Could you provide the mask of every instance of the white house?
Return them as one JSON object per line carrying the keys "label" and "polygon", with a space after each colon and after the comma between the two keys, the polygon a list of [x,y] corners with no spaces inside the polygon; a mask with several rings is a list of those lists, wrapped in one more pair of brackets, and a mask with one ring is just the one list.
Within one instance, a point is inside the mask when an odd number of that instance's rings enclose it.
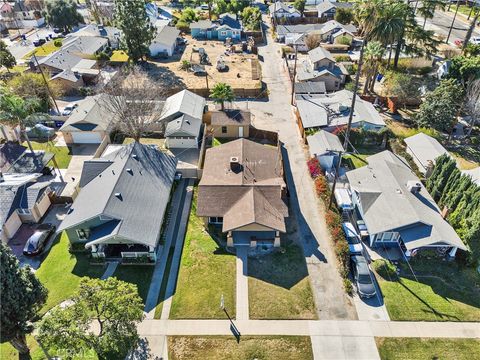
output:
{"label": "white house", "polygon": [[449,154],[447,150],[435,139],[423,133],[420,133],[407,138],[404,141],[407,146],[406,148],[406,152],[411,155],[420,172],[427,177],[431,174],[437,158],[444,154]]}
{"label": "white house", "polygon": [[176,48],[177,44],[177,38],[181,32],[174,27],[168,26],[162,26],[157,29],[157,33],[149,48],[151,57],[155,57],[161,55],[167,55],[168,57],[172,56]]}
{"label": "white house", "polygon": [[278,1],[276,1],[269,7],[270,15],[273,18],[279,19],[281,18],[285,19],[294,18],[299,18],[301,17],[301,13],[296,9],[292,6],[287,5],[282,2]]}
{"label": "white house", "polygon": [[307,140],[309,147],[310,153],[312,157],[316,157],[319,161],[320,165],[322,169],[329,172],[336,166],[339,160],[339,156],[341,152],[344,152],[344,149],[337,135],[328,132],[323,130],[321,130],[312,135],[307,136]]}

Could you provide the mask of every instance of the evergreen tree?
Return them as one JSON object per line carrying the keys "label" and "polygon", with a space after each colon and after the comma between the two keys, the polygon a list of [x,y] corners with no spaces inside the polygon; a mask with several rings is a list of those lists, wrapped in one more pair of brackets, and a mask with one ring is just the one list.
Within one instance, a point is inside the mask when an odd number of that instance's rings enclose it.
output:
{"label": "evergreen tree", "polygon": [[121,45],[122,49],[126,51],[131,62],[135,63],[144,58],[149,54],[149,46],[155,37],[156,31],[148,18],[144,0],[115,0],[115,24],[122,32]]}
{"label": "evergreen tree", "polygon": [[72,0],[51,0],[46,3],[46,12],[44,12],[45,19],[50,26],[60,28],[65,31],[70,31],[76,26],[85,22],[82,16],[77,10],[77,4]]}
{"label": "evergreen tree", "polygon": [[6,44],[3,40],[0,40],[0,68],[5,67],[8,73],[10,69],[12,69],[16,64],[16,60],[15,58],[8,49],[8,48]]}
{"label": "evergreen tree", "polygon": [[451,197],[451,193],[456,190],[460,181],[461,176],[461,172],[456,170],[454,170],[449,178],[439,201],[439,205],[445,205],[447,200]]}
{"label": "evergreen tree", "polygon": [[437,158],[435,162],[435,166],[432,173],[429,178],[428,178],[426,183],[426,187],[429,192],[431,192],[436,181],[444,165],[448,159],[448,155],[444,154]]}
{"label": "evergreen tree", "polygon": [[437,201],[439,200],[447,183],[448,179],[452,173],[456,168],[456,164],[454,160],[450,159],[444,165],[441,169],[439,176],[438,174],[438,179],[436,180],[431,192],[432,197]]}

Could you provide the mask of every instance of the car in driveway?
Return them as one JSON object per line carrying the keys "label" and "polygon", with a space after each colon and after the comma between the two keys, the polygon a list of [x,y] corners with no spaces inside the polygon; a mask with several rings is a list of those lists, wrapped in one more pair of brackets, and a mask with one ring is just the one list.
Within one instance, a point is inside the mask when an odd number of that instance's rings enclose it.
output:
{"label": "car in driveway", "polygon": [[360,255],[356,255],[351,257],[351,264],[354,281],[358,293],[360,297],[365,298],[370,298],[376,295],[376,291],[374,283],[368,265],[367,261],[364,256]]}
{"label": "car in driveway", "polygon": [[71,115],[71,114],[76,107],[78,107],[78,104],[76,103],[70,103],[64,108],[61,115],[63,116],[67,116]]}
{"label": "car in driveway", "polygon": [[39,225],[34,232],[28,239],[24,247],[23,252],[24,255],[31,256],[37,255],[42,252],[45,248],[47,244],[49,239],[56,229],[55,225],[48,223]]}
{"label": "car in driveway", "polygon": [[55,134],[55,129],[49,127],[45,125],[38,123],[40,124],[36,124],[32,127],[27,127],[26,130],[28,137],[32,139],[37,138],[52,138]]}
{"label": "car in driveway", "polygon": [[357,227],[360,233],[360,237],[363,239],[364,237],[368,237],[369,235],[369,233],[365,223],[363,220],[357,220],[356,225],[357,223]]}
{"label": "car in driveway", "polygon": [[351,255],[358,254],[362,254],[363,252],[363,247],[361,243],[360,238],[357,232],[352,223],[348,222],[344,222],[343,224],[342,222],[342,228],[345,234],[348,243],[349,249]]}

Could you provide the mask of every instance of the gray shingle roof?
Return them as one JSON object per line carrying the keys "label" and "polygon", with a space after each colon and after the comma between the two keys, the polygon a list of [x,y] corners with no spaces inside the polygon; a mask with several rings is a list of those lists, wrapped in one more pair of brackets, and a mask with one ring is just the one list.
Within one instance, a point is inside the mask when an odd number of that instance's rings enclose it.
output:
{"label": "gray shingle roof", "polygon": [[192,92],[187,90],[183,90],[167,98],[162,109],[161,120],[169,121],[174,119],[182,114],[188,115],[194,118],[202,120],[203,116],[203,112],[206,104],[206,100],[202,97]]}
{"label": "gray shingle roof", "polygon": [[223,111],[211,111],[211,125],[214,126],[239,125],[251,125],[251,111],[239,110],[227,109]]}
{"label": "gray shingle roof", "polygon": [[337,135],[328,132],[323,130],[321,130],[313,135],[307,136],[307,140],[309,147],[311,155],[321,155],[327,153],[331,151],[341,152],[345,151]]}
{"label": "gray shingle roof", "polygon": [[97,161],[112,161],[111,165],[107,167],[87,183],[81,190],[59,230],[75,227],[90,219],[101,216],[120,222],[114,227],[116,235],[133,243],[143,244],[149,246],[156,246],[159,239],[160,231],[174,178],[177,160],[172,156],[166,154],[151,146],[137,143],[131,143]]}
{"label": "gray shingle roof", "polygon": [[81,76],[79,74],[67,69],[52,77],[50,80],[61,79],[62,79],[75,83],[81,80]]}
{"label": "gray shingle roof", "polygon": [[194,118],[188,115],[183,115],[169,122],[166,127],[165,134],[166,137],[173,136],[192,136],[196,137],[199,135],[202,123],[202,121],[196,118]]}
{"label": "gray shingle roof", "polygon": [[158,27],[156,35],[153,41],[153,42],[162,44],[168,46],[170,46],[175,43],[180,33],[180,30],[176,29],[175,27],[169,26],[163,26],[159,28]]}
{"label": "gray shingle roof", "polygon": [[13,163],[14,163],[23,155],[27,148],[15,142],[8,142],[4,144],[0,144],[0,171],[5,173],[9,170]]}
{"label": "gray shingle roof", "polygon": [[212,21],[208,20],[200,20],[196,22],[192,22],[190,25],[190,29],[208,29],[213,27],[214,25]]}
{"label": "gray shingle roof", "polygon": [[404,139],[407,146],[413,154],[414,159],[421,171],[426,171],[429,166],[430,161],[434,164],[436,159],[440,156],[444,154],[448,154],[448,151],[435,139],[423,133],[420,133]]}
{"label": "gray shingle roof", "polygon": [[102,103],[104,100],[105,94],[101,94],[92,96],[85,98],[71,114],[59,131],[79,131],[87,125],[91,125],[88,131],[105,131],[109,129],[113,120],[113,116]]}
{"label": "gray shingle roof", "polygon": [[[366,158],[369,165],[346,173],[351,189],[358,194],[363,210],[363,218],[371,235],[388,231],[399,231],[407,249],[411,250],[420,247],[435,244],[446,244],[446,246],[456,246],[462,249],[466,249],[466,247],[451,226],[442,218],[438,207],[428,192],[408,166],[405,160],[388,151],[384,151]],[[420,184],[421,190],[415,194],[409,191],[408,186],[409,181]]]}
{"label": "gray shingle roof", "polygon": [[321,81],[310,82],[306,81],[308,82],[299,82],[295,83],[295,93],[299,95],[304,94],[325,94],[326,90],[325,83]]}
{"label": "gray shingle roof", "polygon": [[308,54],[309,57],[312,62],[316,62],[326,58],[332,62],[335,62],[335,59],[332,54],[321,46],[318,46],[318,47],[309,51]]}

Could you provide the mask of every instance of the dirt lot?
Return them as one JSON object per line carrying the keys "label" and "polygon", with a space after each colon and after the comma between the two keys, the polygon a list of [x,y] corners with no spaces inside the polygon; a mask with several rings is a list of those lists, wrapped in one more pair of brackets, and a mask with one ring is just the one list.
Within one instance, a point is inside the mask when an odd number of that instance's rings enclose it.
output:
{"label": "dirt lot", "polygon": [[[254,54],[238,53],[227,55],[225,54],[226,48],[222,42],[209,40],[205,41],[199,41],[186,36],[188,43],[181,52],[166,60],[159,60],[149,61],[151,67],[150,71],[153,76],[162,82],[174,92],[182,88],[187,88],[193,91],[201,92],[206,90],[207,84],[204,76],[195,76],[192,72],[180,69],[182,60],[187,60],[192,64],[199,64],[200,59],[198,53],[192,51],[193,47],[205,49],[209,57],[211,65],[204,65],[208,75],[208,87],[211,89],[216,83],[223,82],[231,85],[236,92],[244,90],[255,90],[261,88],[261,71],[258,62],[258,56]],[[229,67],[229,71],[225,72],[221,72],[217,71],[216,66],[217,60],[222,55],[225,63]]]}

